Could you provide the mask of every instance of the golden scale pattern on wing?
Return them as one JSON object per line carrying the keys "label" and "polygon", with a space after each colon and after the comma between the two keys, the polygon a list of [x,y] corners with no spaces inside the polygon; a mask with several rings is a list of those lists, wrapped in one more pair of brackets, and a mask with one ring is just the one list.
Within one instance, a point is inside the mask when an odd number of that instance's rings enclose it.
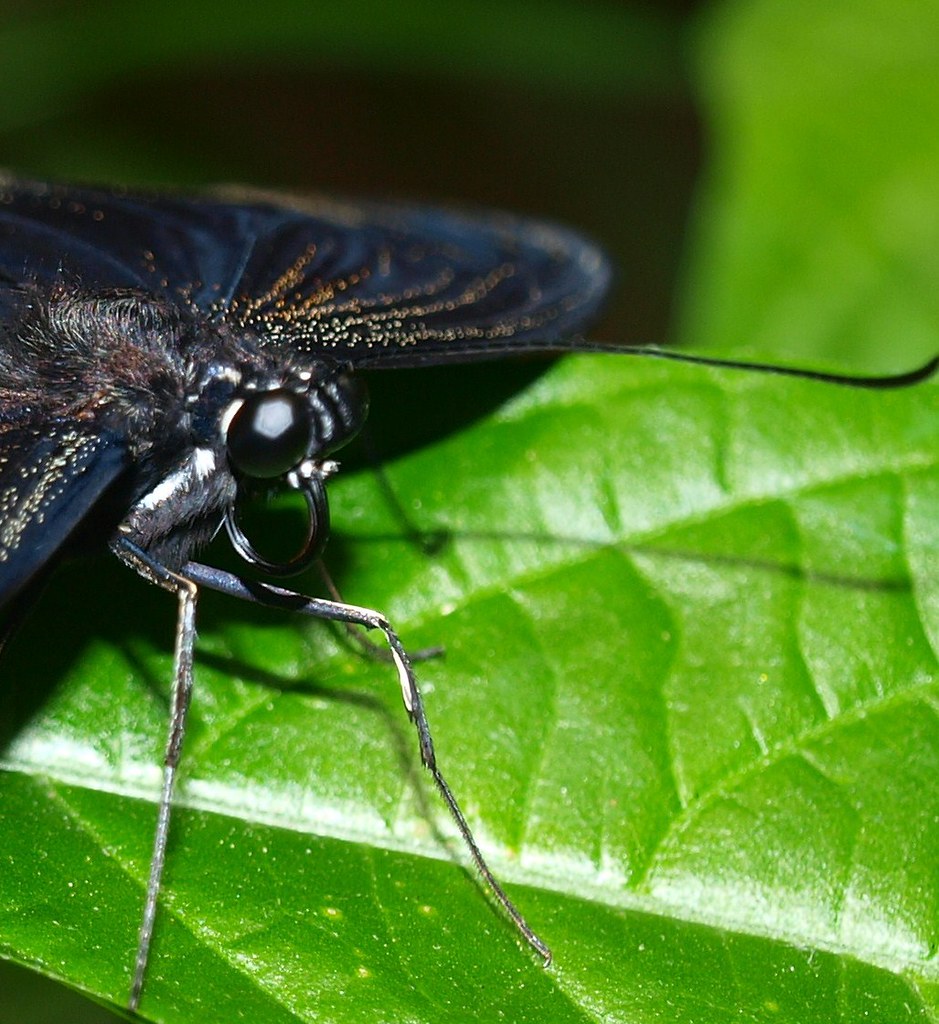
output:
{"label": "golden scale pattern on wing", "polygon": [[[484,276],[470,281],[458,296],[439,297],[452,285],[455,276],[452,267],[440,268],[433,277],[395,293],[380,293],[371,297],[356,296],[353,289],[373,274],[373,268],[363,265],[354,273],[328,280],[314,280],[312,291],[298,289],[318,250],[313,242],[261,295],[236,295],[223,312],[228,317],[270,339],[288,338],[293,342],[315,341],[318,348],[381,348],[413,346],[427,340],[448,342],[510,338],[521,331],[534,330],[582,304],[582,294],[569,294],[556,303],[513,316],[503,315],[498,322],[485,327],[467,324],[430,327],[425,320],[439,313],[453,313],[482,303],[496,289],[518,273],[515,264],[507,260]],[[376,254],[378,272],[392,257],[390,251]],[[534,308],[540,297],[533,288],[527,299]],[[415,261],[425,254],[414,251]]]}
{"label": "golden scale pattern on wing", "polygon": [[45,520],[45,510],[55,503],[62,494],[73,486],[75,478],[90,464],[96,451],[105,442],[73,428],[65,428],[55,436],[53,451],[40,459],[21,458],[23,451],[43,442],[48,437],[44,431],[36,429],[17,437],[17,443],[11,450],[0,444],[0,478],[7,478],[12,471],[13,478],[0,487],[0,562],[5,562],[17,551],[28,528],[42,525]]}

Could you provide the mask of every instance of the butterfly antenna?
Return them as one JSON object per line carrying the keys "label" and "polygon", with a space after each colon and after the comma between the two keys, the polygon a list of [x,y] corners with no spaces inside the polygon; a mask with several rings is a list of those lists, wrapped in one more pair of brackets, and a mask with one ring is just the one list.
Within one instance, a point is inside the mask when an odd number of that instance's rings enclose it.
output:
{"label": "butterfly antenna", "polygon": [[917,368],[899,374],[879,375],[855,375],[764,363],[757,361],[717,358],[676,350],[651,347],[632,347],[618,348],[595,344],[579,344],[566,351],[634,355],[718,368],[764,373],[822,382],[842,386],[871,389],[891,389],[912,386],[934,375],[939,367],[939,354]]}

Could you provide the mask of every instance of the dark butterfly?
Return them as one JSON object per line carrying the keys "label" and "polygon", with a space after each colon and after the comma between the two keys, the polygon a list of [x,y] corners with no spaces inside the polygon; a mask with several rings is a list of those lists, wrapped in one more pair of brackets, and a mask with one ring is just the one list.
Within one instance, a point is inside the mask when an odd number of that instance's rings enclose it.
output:
{"label": "dark butterfly", "polygon": [[[381,630],[396,665],[405,707],[418,732],[421,754],[484,880],[530,945],[548,961],[551,953],[521,917],[486,865],[458,804],[437,767],[424,709],[408,656],[390,625],[378,612],[333,601],[305,598],[268,583],[250,583],[190,559],[223,525],[243,561],[274,577],[298,572],[319,556],[330,530],[325,484],[337,468],[330,456],[356,434],[367,416],[367,397],[355,371],[485,359],[534,350],[593,349],[576,336],[596,313],[609,284],[609,268],[599,249],[565,229],[502,215],[471,215],[417,207],[343,203],[231,191],[187,197],[27,183],[0,180],[0,602],[19,601],[74,544],[96,542],[151,582],[175,594],[179,603],[172,710],[154,851],[129,1005],[137,1007],[144,980],[165,852],[172,790],[191,690],[196,596],[199,586],[323,618]],[[288,561],[270,560],[255,548],[241,524],[240,505],[259,482],[298,491],[309,510],[306,542]],[[935,361],[909,375],[865,379],[742,363],[723,364],[869,387],[908,385],[934,371]],[[716,360],[635,348],[634,353],[708,363]]]}

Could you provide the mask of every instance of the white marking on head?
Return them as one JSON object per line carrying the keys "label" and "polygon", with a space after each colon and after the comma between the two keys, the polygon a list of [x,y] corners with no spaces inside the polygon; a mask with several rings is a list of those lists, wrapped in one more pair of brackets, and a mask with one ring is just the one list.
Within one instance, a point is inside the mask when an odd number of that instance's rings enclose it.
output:
{"label": "white marking on head", "polygon": [[224,444],[227,443],[227,435],[232,421],[234,417],[244,404],[244,399],[238,398],[229,403],[229,404],[222,414],[219,423],[220,436]]}
{"label": "white marking on head", "polygon": [[216,454],[212,449],[204,448],[195,448],[192,454],[192,463],[194,472],[197,479],[201,481],[206,479],[213,473],[217,465]]}
{"label": "white marking on head", "polygon": [[184,463],[158,483],[153,489],[138,501],[136,508],[146,510],[153,510],[173,498],[175,494],[191,491],[194,486],[206,480],[216,470],[216,455],[211,449],[194,448]]}
{"label": "white marking on head", "polygon": [[173,497],[176,493],[186,490],[192,480],[192,469],[188,463],[180,467],[162,480],[148,493],[139,500],[136,507],[145,510],[152,510],[162,505]]}

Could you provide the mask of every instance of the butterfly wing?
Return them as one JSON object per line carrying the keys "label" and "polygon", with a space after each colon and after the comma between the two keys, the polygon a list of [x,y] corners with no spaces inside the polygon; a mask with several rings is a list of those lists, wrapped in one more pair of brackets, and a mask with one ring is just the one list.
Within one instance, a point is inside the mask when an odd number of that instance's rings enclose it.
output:
{"label": "butterfly wing", "polygon": [[[250,332],[267,345],[371,367],[396,367],[483,358],[529,349],[549,349],[578,331],[595,312],[607,288],[609,271],[600,251],[565,229],[501,215],[468,215],[429,208],[341,202],[228,190],[193,197],[33,183],[0,178],[0,336],[15,337],[17,320],[35,292],[69,285],[88,293],[128,290],[163,297],[193,312]],[[76,422],[49,422],[18,406],[18,391],[11,385],[0,410],[0,603],[28,583],[84,522],[130,461],[123,439],[99,433]],[[114,525],[101,522],[101,534]]]}
{"label": "butterfly wing", "polygon": [[117,438],[103,434],[91,434],[69,423],[27,423],[0,424],[0,605],[4,604],[30,582],[50,561],[80,526],[87,523],[89,515],[105,493],[115,482],[127,465],[126,451]]}
{"label": "butterfly wing", "polygon": [[573,232],[534,221],[491,213],[469,214],[424,207],[303,199],[232,189],[191,197],[0,181],[0,273],[7,281],[76,282],[85,290],[131,288],[164,295],[210,316],[249,328],[269,344],[375,367],[409,366],[494,357],[524,350],[552,348],[578,332],[596,313],[609,285],[609,268],[600,250]]}
{"label": "butterfly wing", "polygon": [[296,211],[270,236],[260,240],[246,262],[231,304],[237,318],[255,325],[273,342],[306,352],[323,351],[369,367],[400,367],[491,358],[528,350],[548,349],[578,333],[596,314],[609,285],[609,268],[601,251],[574,233],[559,227],[499,214],[469,214],[420,207],[364,205],[350,208],[333,207],[331,220],[319,219],[314,233],[306,217]]}

